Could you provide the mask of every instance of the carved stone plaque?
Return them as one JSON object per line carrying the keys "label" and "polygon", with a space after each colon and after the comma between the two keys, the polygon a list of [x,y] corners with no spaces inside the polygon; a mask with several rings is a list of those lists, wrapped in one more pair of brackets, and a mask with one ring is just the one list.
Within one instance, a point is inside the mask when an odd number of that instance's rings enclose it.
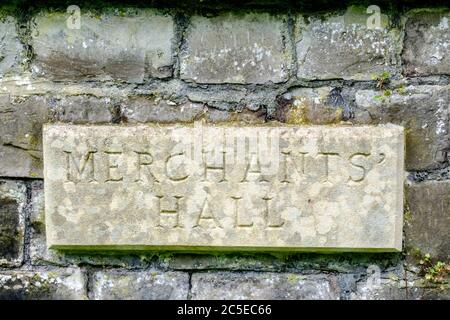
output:
{"label": "carved stone plaque", "polygon": [[93,250],[256,250],[277,251],[281,250],[326,251],[401,251],[402,232],[404,135],[402,127],[392,125],[378,126],[301,126],[267,125],[261,126],[209,125],[199,122],[189,125],[86,126],[56,124],[44,126],[44,163],[47,242],[50,248]]}

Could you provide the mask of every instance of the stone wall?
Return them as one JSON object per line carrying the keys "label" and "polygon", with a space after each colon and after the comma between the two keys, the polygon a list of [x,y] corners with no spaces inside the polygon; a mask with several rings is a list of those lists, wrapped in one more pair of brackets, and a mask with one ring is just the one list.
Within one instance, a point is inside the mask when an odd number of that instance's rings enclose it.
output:
{"label": "stone wall", "polygon": [[[53,7],[21,3],[2,7],[0,16],[0,299],[202,299],[206,298],[341,299],[449,299],[450,215],[450,171],[448,154],[450,150],[450,13],[448,8],[414,5],[381,6],[380,28],[370,29],[367,24],[366,6],[350,6],[346,8],[318,7],[307,3],[295,8],[264,1],[258,6],[244,1],[242,7],[191,2],[191,6],[175,2],[170,5],[150,1],[145,5],[131,6],[121,5],[81,6],[81,29],[70,29],[67,24],[66,6],[56,3]],[[206,254],[159,252],[116,254],[59,252],[46,249],[45,237],[41,131],[43,122],[77,123],[176,123],[197,121],[251,124],[273,121],[297,124],[366,124],[395,123],[406,127],[406,148],[404,248],[402,253],[376,254],[352,253],[330,254],[308,253],[213,253]]]}

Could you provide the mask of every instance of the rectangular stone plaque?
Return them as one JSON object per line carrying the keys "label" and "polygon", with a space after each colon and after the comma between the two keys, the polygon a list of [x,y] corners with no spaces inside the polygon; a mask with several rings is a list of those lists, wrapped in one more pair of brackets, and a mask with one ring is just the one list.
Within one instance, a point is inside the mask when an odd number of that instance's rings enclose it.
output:
{"label": "rectangular stone plaque", "polygon": [[404,134],[402,127],[392,125],[376,126],[301,126],[267,125],[261,126],[209,125],[200,122],[188,125],[86,126],[56,124],[44,126],[44,163],[47,246],[58,249],[109,250],[205,250],[400,251],[402,235]]}

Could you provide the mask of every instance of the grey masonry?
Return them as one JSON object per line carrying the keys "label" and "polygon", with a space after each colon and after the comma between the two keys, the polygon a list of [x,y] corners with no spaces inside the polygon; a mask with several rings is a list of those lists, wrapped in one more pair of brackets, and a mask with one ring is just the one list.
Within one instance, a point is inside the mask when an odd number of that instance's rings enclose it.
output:
{"label": "grey masonry", "polygon": [[[343,2],[320,8],[316,2],[299,2],[294,8],[284,1],[220,2],[225,10],[215,10],[209,1],[191,1],[155,8],[148,2],[135,6],[126,2],[106,7],[101,3],[79,4],[81,11],[80,29],[68,28],[66,2],[58,1],[27,9],[27,3],[1,5],[0,17],[0,299],[201,299],[205,298],[360,299],[449,299],[450,207],[450,102],[449,7],[433,8],[430,3],[399,1],[388,6],[380,5],[380,27],[369,29],[366,3],[345,9]],[[189,246],[189,252],[147,250],[117,254],[101,254],[100,250],[72,251],[47,248],[47,236],[56,230],[46,219],[54,216],[47,197],[51,183],[44,176],[42,127],[46,123],[118,126],[176,124],[191,128],[194,121],[204,119],[211,125],[251,126],[322,125],[329,129],[353,126],[382,126],[392,123],[403,127],[405,136],[405,196],[402,253],[342,253],[326,254],[289,252],[279,247],[276,252],[244,252],[236,247],[229,253]],[[91,192],[98,200],[93,207],[108,213],[116,213],[94,221],[84,235],[103,232],[115,240],[122,236],[120,229],[112,230],[111,225],[137,225],[134,213],[158,217],[157,198],[139,197],[130,209],[109,207],[96,192],[107,185],[121,186],[120,182],[104,180],[109,156],[111,179],[119,178],[122,168],[114,168],[121,155],[98,152],[93,155],[98,188]],[[236,201],[240,221],[245,225],[253,222],[256,234],[263,231],[267,201],[276,209],[276,199],[249,203],[255,189],[268,182],[249,182],[240,199],[229,199],[227,193],[212,199],[220,205],[225,200],[230,210],[229,221],[235,221]],[[298,193],[298,208],[307,207],[297,221],[315,223],[313,241],[323,241],[322,233],[333,234],[337,216],[330,223],[325,208],[312,200],[328,198],[333,206],[336,194],[347,194],[345,187],[328,196],[320,191],[307,198],[307,188]],[[368,205],[362,209],[377,213],[359,221],[347,221],[355,228],[365,226],[367,236],[373,238],[397,213]],[[70,156],[71,182],[62,185],[81,187],[90,173],[91,157],[82,171],[82,152]],[[355,219],[363,213],[355,204],[363,205],[377,190],[365,188],[368,194],[357,188],[351,198],[341,204],[350,208]],[[198,217],[204,202],[189,212],[185,206],[202,182],[194,179],[180,203],[179,217]],[[335,170],[338,157],[321,155],[304,167],[323,172],[328,157],[332,177],[348,176]],[[176,203],[169,190],[161,200],[162,225],[170,228]],[[164,162],[144,155],[141,159],[142,179],[152,178],[147,174],[165,168]],[[138,190],[151,197],[150,181],[145,180],[138,189],[135,184],[117,194],[104,194],[119,201]],[[55,221],[60,235],[74,225],[75,215],[68,218],[63,210]],[[362,168],[355,167],[365,156],[357,156],[351,162],[343,161],[342,167],[352,170],[352,179],[361,178]],[[222,188],[228,181],[220,182],[222,169],[207,169],[208,178]],[[299,176],[288,155],[288,163],[296,182],[317,182],[317,177]],[[207,215],[218,211],[206,205],[198,228],[215,224]],[[169,159],[169,173],[182,174],[185,167],[177,167],[180,155]],[[337,142],[352,142],[359,136],[335,134]],[[379,266],[381,281],[377,284],[367,271]],[[260,177],[253,161],[248,178]],[[162,174],[160,182],[177,185],[187,182],[174,182]],[[279,222],[276,210],[272,209],[269,222]],[[154,231],[154,225],[145,223],[140,226],[148,232]],[[380,201],[397,193],[388,192],[375,199]],[[132,154],[128,162],[135,165],[137,154]],[[70,197],[81,194],[78,189],[71,189]],[[379,188],[379,181],[371,181],[372,188]],[[369,174],[377,173],[380,167],[374,166]],[[284,197],[287,187],[275,195]],[[218,168],[223,158],[219,152],[217,159]],[[303,167],[300,153],[297,170]],[[61,188],[56,195],[62,195],[68,190]],[[133,248],[151,248],[147,244]],[[333,249],[321,247],[314,251]],[[133,177],[124,172],[123,178]]]}

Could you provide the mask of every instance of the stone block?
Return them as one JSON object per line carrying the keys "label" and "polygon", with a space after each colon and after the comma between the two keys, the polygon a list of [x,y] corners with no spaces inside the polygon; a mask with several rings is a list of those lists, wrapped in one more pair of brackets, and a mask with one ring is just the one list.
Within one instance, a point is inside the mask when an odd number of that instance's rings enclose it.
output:
{"label": "stone block", "polygon": [[61,269],[35,271],[24,271],[20,270],[14,271],[0,271],[0,300],[83,300],[87,299],[86,286],[86,275],[79,269],[71,268]]}
{"label": "stone block", "polygon": [[450,260],[450,181],[427,181],[419,183],[413,183],[407,186],[406,191],[406,199],[409,211],[405,224],[405,244],[408,250],[412,252],[419,251],[422,255],[429,254],[433,257],[446,261]]}
{"label": "stone block", "polygon": [[112,99],[108,97],[99,98],[90,96],[78,95],[80,96],[65,96],[61,97],[56,101],[52,110],[53,121],[67,122],[77,124],[94,123],[111,123],[113,120],[113,108]]}
{"label": "stone block", "polygon": [[105,271],[107,270],[94,273],[91,285],[91,289],[92,299],[103,300],[121,300],[125,299],[142,300],[186,300],[188,296],[189,286],[189,277],[188,273],[178,272],[161,272],[148,270],[132,272],[128,271]]}
{"label": "stone block", "polygon": [[125,122],[134,123],[159,122],[165,123],[176,122],[192,122],[197,118],[201,117],[204,111],[204,106],[201,104],[188,102],[180,104],[167,100],[162,99],[158,97],[151,96],[149,97],[132,97],[126,100],[122,105],[122,117]]}
{"label": "stone block", "polygon": [[50,117],[48,105],[47,107],[48,100],[43,97],[34,96],[21,99],[11,98],[8,96],[1,96],[0,113],[0,176],[13,177],[42,177],[42,124],[48,121]]}
{"label": "stone block", "polygon": [[95,123],[111,122],[113,118],[111,109],[112,103],[109,98],[97,98],[89,96],[72,96],[52,97],[44,96],[12,97],[5,95],[0,97],[0,176],[9,177],[43,178],[42,149],[42,125],[48,122]]}
{"label": "stone block", "polygon": [[404,73],[408,76],[422,76],[446,74],[450,75],[450,30],[449,26],[450,12],[429,12],[413,12],[408,15],[405,27],[405,37],[403,54],[402,54],[404,69]]}
{"label": "stone block", "polygon": [[35,56],[32,67],[34,74],[56,80],[95,80],[106,81],[111,80],[135,83],[141,83],[149,77],[162,78],[171,76],[173,62],[172,43],[174,35],[174,25],[172,17],[150,10],[140,10],[136,12],[130,10],[122,13],[114,12],[104,12],[99,15],[92,12],[82,12],[79,29],[69,28],[67,21],[69,17],[66,13],[48,12],[42,12],[33,18],[31,43]]}
{"label": "stone block", "polygon": [[406,141],[406,159],[405,164],[407,170],[420,170],[433,169],[445,166],[448,160],[447,155],[450,149],[449,128],[449,98],[450,86],[434,86],[430,85],[398,88],[384,92],[376,90],[357,90],[355,99],[357,108],[361,111],[365,111],[369,116],[363,119],[354,119],[360,123],[395,123],[405,127]]}
{"label": "stone block", "polygon": [[22,182],[10,180],[0,180],[0,266],[20,266],[23,260],[24,233],[25,225],[25,214],[24,210],[26,205],[26,185]]}
{"label": "stone block", "polygon": [[244,273],[224,272],[216,272],[214,273],[193,273],[191,282],[192,284],[191,295],[192,299],[197,300],[209,299],[226,300],[251,300],[255,299],[262,300],[334,300],[339,298],[339,293],[334,280],[323,276],[308,276],[292,273],[262,273],[248,272]]}
{"label": "stone block", "polygon": [[2,16],[0,19],[0,58],[1,56],[0,65],[0,75],[3,76],[6,74],[14,74],[21,71],[21,65],[26,57],[24,47],[19,38],[16,25],[18,20],[10,16]]}
{"label": "stone block", "polygon": [[291,124],[335,124],[350,117],[349,105],[344,100],[339,89],[328,87],[320,87],[318,88],[297,88],[289,91],[283,95],[279,102],[276,112],[276,117],[279,121]]}
{"label": "stone block", "polygon": [[401,251],[403,198],[403,128],[394,125],[384,126],[308,127],[263,125],[259,126],[219,125],[206,125],[196,123],[187,125],[84,126],[68,125],[46,125],[44,132],[46,215],[47,243],[55,249],[164,249],[197,250],[294,250]]}
{"label": "stone block", "polygon": [[370,80],[375,76],[384,72],[394,75],[399,72],[399,53],[401,49],[401,32],[390,25],[390,19],[385,15],[381,15],[381,23],[379,28],[368,28],[367,22],[369,15],[360,8],[350,7],[344,15],[329,16],[324,18],[318,17],[308,17],[298,16],[296,24],[296,44],[298,68],[296,77],[306,79],[333,79],[337,78],[359,80]]}
{"label": "stone block", "polygon": [[258,84],[271,82],[276,83],[283,82],[288,79],[291,61],[291,49],[288,43],[286,17],[267,14],[250,13],[241,15],[235,14],[226,14],[213,17],[193,16],[186,31],[185,44],[181,52],[180,75],[182,79],[198,83],[234,83],[243,84],[247,83]]}
{"label": "stone block", "polygon": [[374,278],[370,278],[363,281],[358,282],[356,291],[351,293],[350,299],[365,300],[448,300],[450,296],[450,290],[448,285],[440,286],[427,284],[425,286],[417,281],[408,281],[408,283],[401,279],[390,279],[382,278],[378,280]]}

